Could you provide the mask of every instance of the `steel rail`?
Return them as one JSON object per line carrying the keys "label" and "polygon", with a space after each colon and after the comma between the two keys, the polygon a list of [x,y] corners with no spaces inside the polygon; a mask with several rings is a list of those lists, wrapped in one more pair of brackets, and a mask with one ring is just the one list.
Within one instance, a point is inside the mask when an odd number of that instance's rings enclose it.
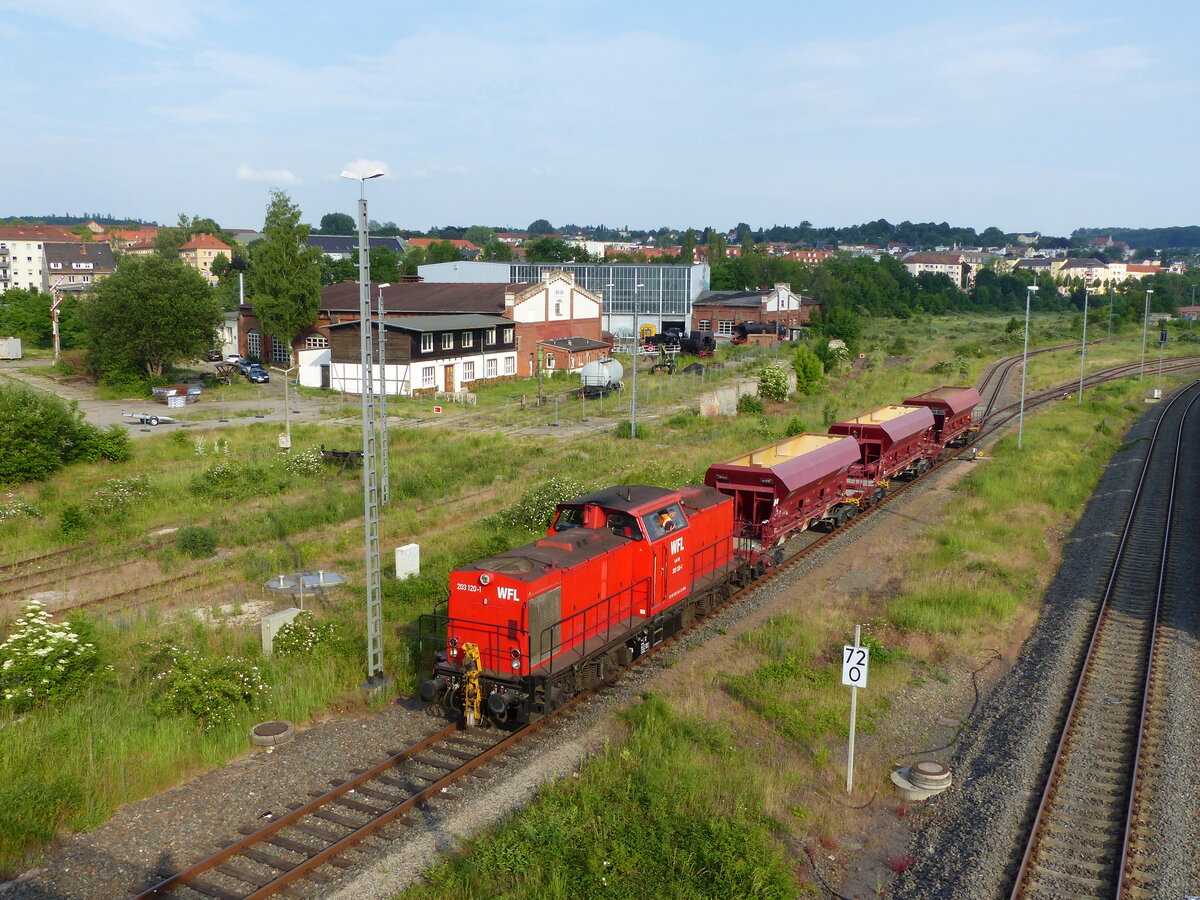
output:
{"label": "steel rail", "polygon": [[[1108,610],[1125,558],[1125,554],[1152,466],[1158,437],[1168,412],[1183,395],[1179,394],[1164,407],[1150,439],[1150,450],[1146,454],[1115,556],[1071,697],[1070,702],[1046,781],[1040,796],[1038,805],[1010,896],[1010,900],[1018,900],[1024,895],[1035,853],[1038,849],[1048,807],[1054,796],[1066,749],[1072,736],[1084,689],[1093,673],[1092,665],[1099,645],[1099,637],[1108,619]],[[1155,624],[1157,621],[1157,609],[1161,599],[1161,592],[1155,601]],[[1128,835],[1128,821],[1125,822],[1125,834]],[[1142,707],[1145,699],[1143,683]]]}

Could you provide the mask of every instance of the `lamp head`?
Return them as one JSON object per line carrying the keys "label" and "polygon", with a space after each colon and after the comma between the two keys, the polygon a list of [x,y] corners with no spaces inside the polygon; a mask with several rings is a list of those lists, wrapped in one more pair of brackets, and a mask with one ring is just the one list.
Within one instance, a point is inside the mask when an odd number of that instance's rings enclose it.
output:
{"label": "lamp head", "polygon": [[361,174],[350,171],[343,171],[339,177],[355,180],[361,180],[363,181],[375,178],[381,177],[386,173],[378,170],[372,170]]}

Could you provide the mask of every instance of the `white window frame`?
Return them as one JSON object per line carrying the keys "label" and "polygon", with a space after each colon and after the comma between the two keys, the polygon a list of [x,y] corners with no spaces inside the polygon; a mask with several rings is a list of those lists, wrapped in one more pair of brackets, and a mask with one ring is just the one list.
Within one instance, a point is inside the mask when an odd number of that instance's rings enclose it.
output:
{"label": "white window frame", "polygon": [[497,360],[494,358],[488,358],[485,362],[485,378],[497,378],[498,370]]}
{"label": "white window frame", "polygon": [[434,349],[434,337],[432,333],[425,333],[421,335],[421,352],[432,352]]}
{"label": "white window frame", "polygon": [[485,333],[485,345],[494,345],[496,342],[496,328],[490,328]]}
{"label": "white window frame", "polygon": [[329,347],[329,341],[324,335],[316,334],[311,334],[305,337],[305,350],[316,349],[324,349]]}
{"label": "white window frame", "polygon": [[735,332],[735,322],[731,320],[719,320],[716,334],[723,336],[732,336]]}
{"label": "white window frame", "polygon": [[514,339],[514,328],[509,327],[504,329],[503,336],[503,341],[507,343],[512,343]]}
{"label": "white window frame", "polygon": [[436,387],[436,366],[426,366],[422,368],[422,388],[432,388]]}
{"label": "white window frame", "polygon": [[711,320],[698,320],[698,330],[702,333],[710,334],[712,329]]}
{"label": "white window frame", "polygon": [[473,332],[468,331],[460,332],[460,346],[465,349],[473,347]]}
{"label": "white window frame", "polygon": [[543,367],[548,370],[556,368],[556,355],[552,353],[546,353],[543,358]]}
{"label": "white window frame", "polygon": [[475,369],[476,371],[476,365],[474,360],[467,360],[462,363],[463,367],[462,382],[468,382],[476,380]]}
{"label": "white window frame", "polygon": [[247,335],[247,356],[262,358],[261,355],[261,333],[256,330],[251,330]]}
{"label": "white window frame", "polygon": [[454,347],[454,338],[453,333],[449,332],[441,334],[441,350],[452,350]]}
{"label": "white window frame", "polygon": [[511,356],[506,356],[504,359],[504,364],[503,369],[505,375],[512,375],[516,373],[515,357]]}

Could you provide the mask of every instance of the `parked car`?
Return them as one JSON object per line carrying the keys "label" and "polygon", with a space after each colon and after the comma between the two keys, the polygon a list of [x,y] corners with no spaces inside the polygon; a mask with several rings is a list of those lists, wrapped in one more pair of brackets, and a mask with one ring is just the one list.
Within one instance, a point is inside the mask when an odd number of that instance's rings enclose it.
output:
{"label": "parked car", "polygon": [[208,362],[221,362],[223,358],[221,351],[218,349],[211,349],[206,352],[205,357]]}
{"label": "parked car", "polygon": [[243,358],[238,358],[234,363],[243,375],[247,375],[250,368],[259,364],[257,364]]}
{"label": "parked car", "polygon": [[245,374],[249,381],[256,383],[266,383],[270,381],[269,374],[265,368],[258,364],[252,364],[245,370]]}
{"label": "parked car", "polygon": [[235,363],[239,362],[243,358],[237,353],[229,353],[225,358],[227,362],[231,363]]}

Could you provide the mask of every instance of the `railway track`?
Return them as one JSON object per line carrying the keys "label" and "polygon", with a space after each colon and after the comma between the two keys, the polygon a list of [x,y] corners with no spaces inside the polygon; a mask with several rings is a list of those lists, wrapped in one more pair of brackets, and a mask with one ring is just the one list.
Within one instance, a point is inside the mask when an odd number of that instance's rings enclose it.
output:
{"label": "railway track", "polygon": [[1160,621],[1168,604],[1184,599],[1165,590],[1169,545],[1177,502],[1183,424],[1200,399],[1200,382],[1180,394],[1162,409],[1100,603],[1098,614],[1009,900],[1048,900],[1052,898],[1118,898],[1155,896],[1150,871],[1157,835],[1139,815],[1145,789],[1161,769],[1142,766],[1143,752],[1164,728],[1151,690]]}
{"label": "railway track", "polygon": [[[524,740],[533,731],[556,720],[599,689],[601,685],[548,716],[509,734],[450,726],[407,749],[393,754],[379,765],[336,784],[263,827],[242,829],[245,837],[140,893],[135,900],[157,897],[187,898],[202,896],[228,900],[245,900],[282,894],[303,896],[295,886],[300,881],[325,882],[337,876],[333,870],[353,867],[354,848],[371,837],[397,837],[403,829],[420,829],[424,818],[415,813],[432,799],[447,796],[455,783]],[[855,525],[904,494],[909,483],[905,481],[879,503],[842,528],[826,533],[803,533],[788,544],[788,557],[776,571],[798,564],[814,549],[849,533]],[[1058,400],[1062,388],[1053,388],[1027,399],[1027,407]],[[713,613],[734,604],[746,592],[764,584],[762,578],[734,594]],[[689,629],[660,644],[636,662],[635,666],[689,633]],[[1123,367],[1114,373],[1095,373],[1096,382],[1126,375]]]}

